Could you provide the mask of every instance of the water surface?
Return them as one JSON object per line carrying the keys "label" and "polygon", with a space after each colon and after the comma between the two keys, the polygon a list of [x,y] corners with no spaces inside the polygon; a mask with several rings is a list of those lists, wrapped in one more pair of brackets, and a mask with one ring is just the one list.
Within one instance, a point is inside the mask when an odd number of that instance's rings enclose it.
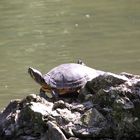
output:
{"label": "water surface", "polygon": [[11,99],[20,98],[24,97],[29,94],[38,92],[40,86],[35,83],[27,74],[27,68],[30,66],[34,67],[45,73],[55,66],[62,63],[75,62],[80,58],[88,65],[96,69],[118,73],[124,71],[137,74],[140,74],[140,33],[140,0],[106,0],[102,1],[96,0],[88,0],[84,1],[78,0],[14,0],[1,0],[0,3],[0,109],[7,105]]}

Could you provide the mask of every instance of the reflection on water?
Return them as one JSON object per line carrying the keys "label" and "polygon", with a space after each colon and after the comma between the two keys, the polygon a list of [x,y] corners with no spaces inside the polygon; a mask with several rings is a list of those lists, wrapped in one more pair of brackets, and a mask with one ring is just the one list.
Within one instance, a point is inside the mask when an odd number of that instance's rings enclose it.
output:
{"label": "reflection on water", "polygon": [[119,73],[123,71],[140,74],[139,72],[140,66],[140,55],[139,57],[140,49],[139,50],[140,39],[140,0],[120,0],[116,1],[106,0],[102,1],[94,0],[85,0],[87,1],[75,0],[68,1],[62,0],[29,0],[31,1],[23,0],[1,0],[0,3],[0,108],[3,108],[11,99],[24,97],[25,95],[38,92],[39,86],[27,75],[27,67],[32,66],[39,69],[44,73],[48,71],[55,66],[62,63],[74,62],[79,58],[83,59],[86,64],[97,69]]}

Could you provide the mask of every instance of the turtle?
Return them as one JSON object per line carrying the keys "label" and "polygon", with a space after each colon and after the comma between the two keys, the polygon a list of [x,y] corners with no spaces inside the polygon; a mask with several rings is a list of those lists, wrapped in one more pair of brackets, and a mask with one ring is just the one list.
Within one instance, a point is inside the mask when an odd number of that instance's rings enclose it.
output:
{"label": "turtle", "polygon": [[49,97],[44,93],[47,92],[51,93],[52,97],[57,98],[64,95],[74,93],[78,93],[81,88],[89,81],[98,76],[104,74],[104,72],[102,71],[96,70],[92,68],[85,65],[82,61],[78,61],[78,63],[67,63],[61,64],[52,69],[46,74],[43,75],[41,72],[31,67],[28,68],[28,72],[31,77],[39,84],[41,85],[40,91],[40,95],[41,95],[45,94],[49,99]]}

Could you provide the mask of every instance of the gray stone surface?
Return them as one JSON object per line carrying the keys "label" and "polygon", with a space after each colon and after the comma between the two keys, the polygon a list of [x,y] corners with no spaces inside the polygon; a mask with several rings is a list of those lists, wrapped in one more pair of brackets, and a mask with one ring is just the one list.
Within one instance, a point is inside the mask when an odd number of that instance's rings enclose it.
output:
{"label": "gray stone surface", "polygon": [[122,73],[118,75],[110,73],[106,73],[103,75],[99,76],[92,80],[87,83],[84,88],[82,88],[79,94],[78,98],[64,98],[62,97],[56,100],[49,99],[47,100],[37,95],[33,94],[29,95],[23,99],[19,100],[14,100],[10,102],[7,106],[0,114],[0,140],[91,140],[97,138],[103,140],[110,139],[118,139],[118,140],[123,138],[127,139],[136,138],[140,138],[140,76],[126,73]]}

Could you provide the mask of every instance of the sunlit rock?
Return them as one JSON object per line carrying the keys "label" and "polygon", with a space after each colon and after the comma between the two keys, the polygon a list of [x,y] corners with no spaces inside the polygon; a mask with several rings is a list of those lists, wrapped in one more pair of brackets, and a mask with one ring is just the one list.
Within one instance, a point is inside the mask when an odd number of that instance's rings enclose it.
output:
{"label": "sunlit rock", "polygon": [[81,140],[104,139],[106,138],[111,139],[120,139],[124,138],[128,139],[135,138],[140,138],[140,110],[139,112],[140,104],[140,76],[126,73],[122,73],[118,75],[110,73],[106,73],[103,75],[99,76],[92,80],[87,83],[81,90],[79,94],[78,98],[74,99],[73,97],[62,97],[56,100],[50,99],[46,100],[42,97],[38,96],[34,94],[29,95],[23,99],[19,100],[15,100],[11,101],[7,107],[0,113],[0,139],[3,140]]}

